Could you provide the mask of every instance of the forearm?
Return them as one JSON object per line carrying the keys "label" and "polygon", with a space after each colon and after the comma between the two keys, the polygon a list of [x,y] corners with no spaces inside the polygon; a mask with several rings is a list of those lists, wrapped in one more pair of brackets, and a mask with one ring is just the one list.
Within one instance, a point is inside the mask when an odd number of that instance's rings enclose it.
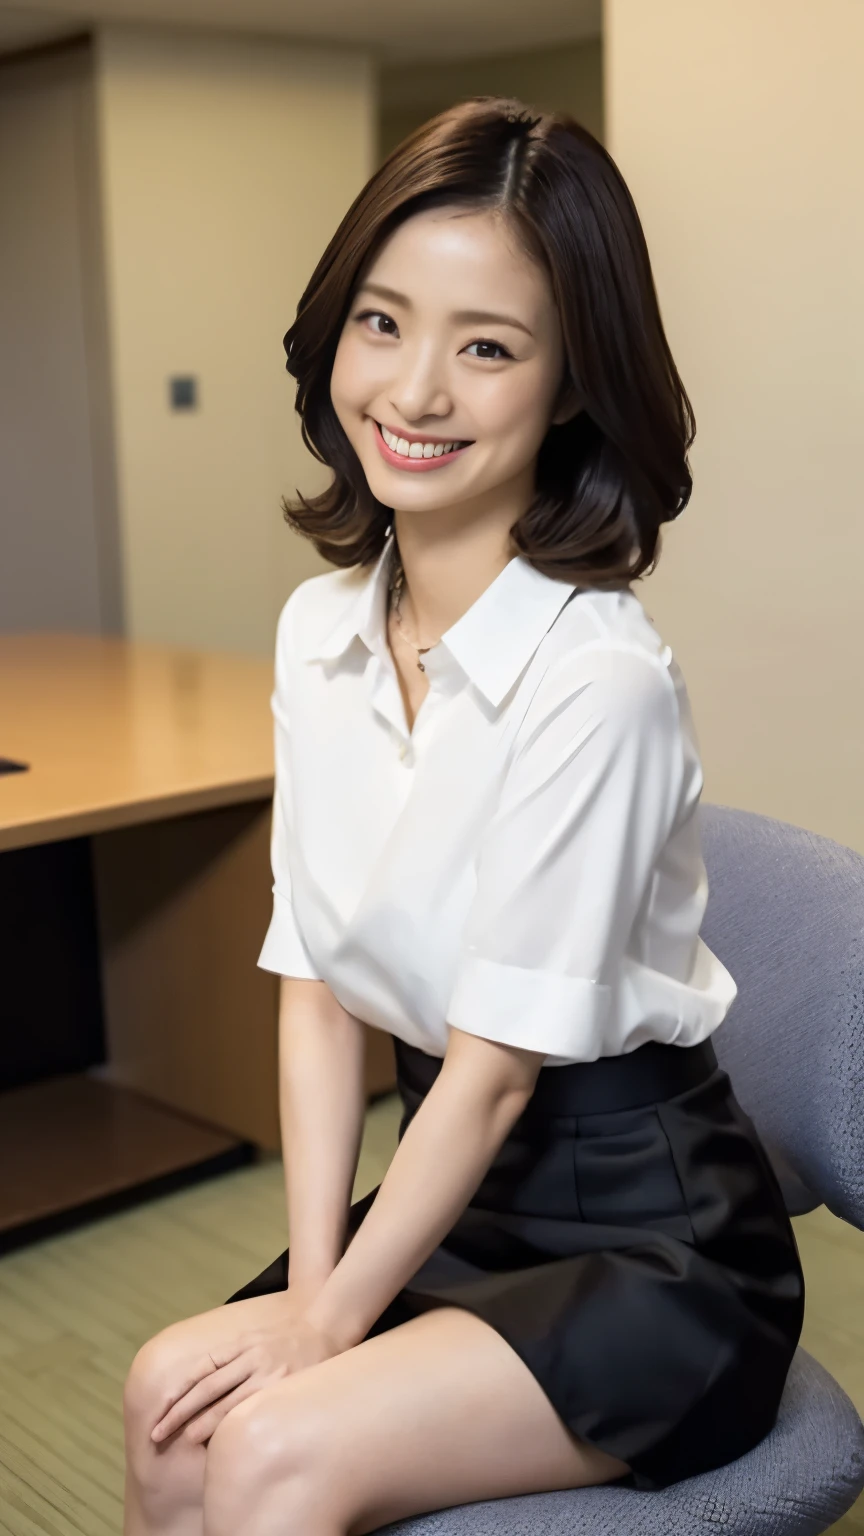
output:
{"label": "forearm", "polygon": [[530,1089],[491,1085],[458,1070],[446,1071],[446,1065],[408,1126],[374,1202],[352,1242],[311,1305],[310,1319],[345,1349],[361,1341],[382,1311],[435,1249],[463,1212],[530,1096]]}
{"label": "forearm", "polygon": [[338,1004],[324,983],[284,978],[281,985],[279,1045],[280,1065],[280,1110],[290,1244],[289,1281],[293,1291],[315,1295],[336,1266],[344,1247],[347,1219],[362,1135],[365,1106],[363,1025]]}

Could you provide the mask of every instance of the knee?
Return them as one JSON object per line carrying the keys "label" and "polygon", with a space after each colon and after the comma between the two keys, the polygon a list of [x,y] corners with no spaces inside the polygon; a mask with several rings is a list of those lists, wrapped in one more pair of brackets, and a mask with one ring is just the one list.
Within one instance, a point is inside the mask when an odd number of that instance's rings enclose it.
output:
{"label": "knee", "polygon": [[233,1536],[238,1529],[255,1529],[255,1519],[265,1519],[269,1506],[279,1507],[288,1528],[303,1528],[302,1512],[314,1510],[328,1481],[325,1426],[318,1412],[284,1386],[273,1391],[263,1390],[238,1405],[223,1420],[209,1442],[206,1459],[204,1504],[206,1536]]}
{"label": "knee", "polygon": [[166,1330],[145,1343],[135,1356],[126,1379],[123,1398],[124,1420],[128,1436],[134,1439],[143,1434],[149,1439],[149,1434],[168,1402],[171,1389],[171,1370],[175,1354],[170,1341],[171,1330]]}
{"label": "knee", "polygon": [[199,1489],[203,1475],[203,1447],[192,1447],[182,1436],[172,1437],[174,1441],[158,1445],[151,1440],[151,1431],[169,1405],[176,1388],[180,1359],[173,1329],[168,1329],[147,1342],[136,1354],[126,1380],[123,1399],[127,1472],[141,1498],[148,1502],[172,1503],[198,1485]]}

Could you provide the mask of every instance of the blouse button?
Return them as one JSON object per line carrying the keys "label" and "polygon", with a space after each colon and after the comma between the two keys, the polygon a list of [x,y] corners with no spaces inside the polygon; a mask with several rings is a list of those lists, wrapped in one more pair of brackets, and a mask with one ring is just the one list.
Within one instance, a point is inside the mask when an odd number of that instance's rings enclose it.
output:
{"label": "blouse button", "polygon": [[400,760],[404,761],[408,753],[408,745],[403,742],[400,746],[399,750],[399,754]]}

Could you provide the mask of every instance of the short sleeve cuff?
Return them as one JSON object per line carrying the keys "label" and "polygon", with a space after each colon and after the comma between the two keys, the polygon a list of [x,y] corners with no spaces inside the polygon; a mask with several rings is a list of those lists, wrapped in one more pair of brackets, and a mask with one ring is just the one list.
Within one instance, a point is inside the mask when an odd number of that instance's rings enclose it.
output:
{"label": "short sleeve cuff", "polygon": [[291,902],[275,891],[273,913],[258,962],[260,968],[285,976],[315,980],[320,979],[296,923]]}
{"label": "short sleeve cuff", "polygon": [[581,978],[511,966],[470,955],[460,965],[447,1014],[447,1023],[465,1032],[508,1045],[580,1061],[593,1061],[602,1054],[604,1037],[611,1005],[611,988]]}

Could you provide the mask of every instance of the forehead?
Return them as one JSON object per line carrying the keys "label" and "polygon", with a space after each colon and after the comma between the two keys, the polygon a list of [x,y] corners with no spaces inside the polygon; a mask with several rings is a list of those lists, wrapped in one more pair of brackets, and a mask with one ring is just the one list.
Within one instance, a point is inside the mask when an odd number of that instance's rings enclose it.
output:
{"label": "forehead", "polygon": [[364,273],[361,281],[381,283],[401,293],[415,306],[438,305],[446,299],[448,308],[491,309],[507,303],[535,316],[554,305],[545,269],[522,248],[506,221],[494,212],[440,208],[412,215],[391,234]]}

